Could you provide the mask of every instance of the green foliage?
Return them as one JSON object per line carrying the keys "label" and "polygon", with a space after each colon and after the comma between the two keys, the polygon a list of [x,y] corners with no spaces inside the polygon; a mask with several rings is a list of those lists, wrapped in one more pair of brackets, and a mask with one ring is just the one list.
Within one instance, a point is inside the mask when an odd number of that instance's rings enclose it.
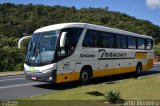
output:
{"label": "green foliage", "polygon": [[0,35],[4,35],[10,37],[21,37],[25,35],[29,35],[33,33],[33,31],[37,29],[38,28],[48,25],[59,23],[70,22],[83,22],[100,25],[107,26],[111,27],[125,30],[142,34],[152,36],[155,38],[155,43],[158,43],[160,40],[160,27],[152,24],[151,22],[143,20],[137,19],[134,17],[129,16],[126,14],[118,12],[110,11],[109,11],[107,7],[105,8],[86,8],[76,9],[75,7],[55,6],[34,5],[31,4],[25,5],[20,4],[18,5],[7,3],[3,3],[5,4],[0,4]]}
{"label": "green foliage", "polygon": [[154,46],[155,51],[159,51],[160,53],[160,43]]}
{"label": "green foliage", "polygon": [[111,103],[119,103],[117,102],[121,101],[120,93],[115,91],[111,91],[107,92],[107,94],[105,96],[107,100]]}
{"label": "green foliage", "polygon": [[3,36],[5,37],[0,38],[0,48],[3,48],[5,46],[13,47],[17,47],[18,42],[18,38],[14,37],[7,37]]}
{"label": "green foliage", "polygon": [[158,44],[154,46],[154,54],[158,57],[158,61],[160,61],[160,44]]}
{"label": "green foliage", "polygon": [[[9,3],[2,3],[4,4],[0,4],[0,71],[11,70],[11,71],[16,70],[21,70],[19,64],[22,64],[24,61],[26,48],[27,46],[27,41],[25,42],[23,47],[22,50],[17,49],[16,46],[17,48],[18,39],[22,37],[28,35],[32,35],[33,31],[41,27],[53,24],[69,22],[82,22],[100,25],[116,28],[125,30],[151,36],[156,39],[155,40],[155,44],[156,44],[160,43],[160,27],[152,24],[151,22],[143,20],[137,19],[134,17],[129,16],[123,13],[111,11],[108,10],[108,7],[104,8],[86,8],[76,9],[75,7],[55,6],[34,5],[30,3],[30,4],[25,5],[19,4],[17,5]],[[159,55],[159,51],[155,52]]]}
{"label": "green foliage", "polygon": [[156,45],[154,47],[155,54],[156,56],[160,56],[160,44]]}
{"label": "green foliage", "polygon": [[[0,48],[0,61],[1,59],[0,64],[0,71],[15,71],[22,70],[22,67],[21,69],[19,64],[25,63],[24,62],[24,57],[25,59],[24,51],[22,51],[22,50],[15,47],[4,46],[3,48]],[[16,69],[18,70],[15,70]]]}
{"label": "green foliage", "polygon": [[160,56],[160,51],[156,50],[155,49],[155,54],[156,56]]}
{"label": "green foliage", "polygon": [[17,64],[14,68],[13,70],[16,71],[22,71],[23,70],[23,66],[25,66],[21,63],[19,64]]}

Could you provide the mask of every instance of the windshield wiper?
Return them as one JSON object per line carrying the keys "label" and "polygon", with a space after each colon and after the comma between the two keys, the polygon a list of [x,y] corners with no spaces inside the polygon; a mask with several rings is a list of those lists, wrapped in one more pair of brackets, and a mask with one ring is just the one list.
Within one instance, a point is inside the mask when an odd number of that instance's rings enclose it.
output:
{"label": "windshield wiper", "polygon": [[[37,52],[36,54],[38,47],[39,47],[42,36],[43,35],[39,35],[40,37],[38,42],[36,43],[35,44],[34,49],[33,47],[29,57],[27,61],[29,62],[31,57],[35,56],[36,58]],[[35,59],[34,60],[35,62]]]}
{"label": "windshield wiper", "polygon": [[35,49],[37,45],[37,42],[34,47],[33,46],[29,56],[28,57],[27,61],[29,62],[29,61],[31,57],[32,56],[33,56]]}

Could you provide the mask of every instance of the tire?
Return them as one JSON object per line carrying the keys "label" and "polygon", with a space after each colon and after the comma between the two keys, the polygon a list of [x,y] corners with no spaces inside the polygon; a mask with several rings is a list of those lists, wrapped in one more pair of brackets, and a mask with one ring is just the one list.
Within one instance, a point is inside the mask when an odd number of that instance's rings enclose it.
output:
{"label": "tire", "polygon": [[140,64],[138,64],[136,68],[136,77],[140,77],[142,72],[142,65]]}
{"label": "tire", "polygon": [[88,67],[84,68],[83,68],[80,74],[80,80],[81,84],[85,85],[89,83],[91,79],[91,72],[90,68],[86,68]]}

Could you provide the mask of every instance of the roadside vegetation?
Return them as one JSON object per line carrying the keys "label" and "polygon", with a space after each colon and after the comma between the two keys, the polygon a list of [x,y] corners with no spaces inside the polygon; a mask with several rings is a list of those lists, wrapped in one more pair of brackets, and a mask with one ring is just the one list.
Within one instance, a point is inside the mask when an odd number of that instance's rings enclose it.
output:
{"label": "roadside vegetation", "polygon": [[155,57],[156,61],[160,61],[160,43],[154,46],[155,52],[154,50],[155,54]]}
{"label": "roadside vegetation", "polygon": [[[3,3],[5,4],[0,4],[0,72],[22,70],[23,63],[25,59],[26,44],[25,46],[24,44],[24,48],[20,50],[18,49],[17,48],[18,39],[24,36],[32,34],[34,30],[41,27],[53,24],[69,22],[82,22],[100,25],[116,28],[141,34],[152,36],[155,40],[155,45],[159,43],[160,43],[160,27],[155,25],[150,22],[146,20],[143,20],[137,19],[126,14],[109,10],[108,7],[104,8],[86,8],[76,9],[75,7],[55,6],[36,5],[30,4],[25,5],[19,4],[17,5],[9,3]],[[159,57],[159,51],[158,48],[156,53]]]}
{"label": "roadside vegetation", "polygon": [[[63,86],[63,89],[59,89],[61,90],[51,92],[37,96],[35,96],[27,98],[19,99],[22,100],[94,100],[107,101],[111,101],[111,103],[115,103],[116,100],[139,100],[159,100],[160,96],[160,91],[159,93],[160,85],[160,74],[156,74],[154,75],[146,76],[139,78],[141,79],[134,78],[124,79],[121,81],[117,81],[114,83],[105,83],[92,84],[84,86],[79,86],[72,88],[68,89]],[[54,90],[55,87],[50,88]],[[47,90],[47,87],[46,88]]]}
{"label": "roadside vegetation", "polygon": [[108,92],[107,92],[105,96],[107,101],[108,101],[113,104],[115,104],[119,102],[123,102],[124,101],[121,97],[120,92],[114,91],[110,91]]}
{"label": "roadside vegetation", "polygon": [[22,71],[23,69],[23,65],[25,57],[27,44],[27,41],[23,43],[23,47],[22,49],[18,49],[17,47],[18,43],[18,38],[14,37],[8,37],[4,36],[6,37],[0,37],[0,72],[13,71]]}

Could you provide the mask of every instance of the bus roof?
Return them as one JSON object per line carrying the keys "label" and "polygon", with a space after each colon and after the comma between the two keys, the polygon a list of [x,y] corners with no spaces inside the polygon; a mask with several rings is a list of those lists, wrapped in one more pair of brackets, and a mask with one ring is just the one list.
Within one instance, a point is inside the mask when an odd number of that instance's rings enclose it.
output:
{"label": "bus roof", "polygon": [[147,38],[154,39],[150,36],[148,36],[135,33],[131,32],[118,29],[107,27],[96,25],[85,23],[81,23],[77,22],[75,23],[64,23],[51,25],[37,29],[37,30],[33,32],[35,33],[40,33],[50,31],[58,30],[66,28],[74,28],[72,27],[76,28],[74,27],[80,28],[84,28],[96,30],[101,31],[107,32],[120,34],[133,36]]}

